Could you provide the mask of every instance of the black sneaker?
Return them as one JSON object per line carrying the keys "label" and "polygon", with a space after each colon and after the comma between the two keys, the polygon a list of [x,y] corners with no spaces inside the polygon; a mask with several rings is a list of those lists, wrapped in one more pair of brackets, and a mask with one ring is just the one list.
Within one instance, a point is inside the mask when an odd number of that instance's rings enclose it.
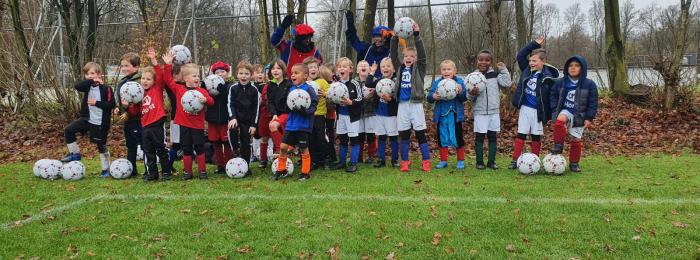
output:
{"label": "black sneaker", "polygon": [[246,174],[242,177],[245,178],[252,176],[252,174],[253,174],[251,169],[250,169],[245,173]]}
{"label": "black sneaker", "polygon": [[517,165],[517,161],[513,160],[512,159],[510,166],[507,168],[513,170],[518,168]]}
{"label": "black sneaker", "polygon": [[374,166],[374,168],[381,168],[386,166],[386,161],[382,160],[377,160],[377,162]]}
{"label": "black sneaker", "polygon": [[337,163],[336,165],[332,166],[332,169],[335,170],[341,170],[346,168],[346,164],[344,163]]}
{"label": "black sneaker", "polygon": [[375,162],[374,157],[370,156],[364,160],[364,163],[369,164],[371,164]]}
{"label": "black sneaker", "polygon": [[226,172],[226,171],[225,167],[219,166],[218,168],[217,166],[217,170],[216,173],[219,174],[225,174]]}
{"label": "black sneaker", "polygon": [[127,178],[137,178],[138,177],[138,173],[136,172],[132,172],[132,174]]}
{"label": "black sneaker", "polygon": [[301,181],[305,181],[309,179],[310,178],[310,174],[300,174],[298,180]]}
{"label": "black sneaker", "polygon": [[278,170],[278,172],[276,172],[271,176],[271,180],[275,181],[280,179],[282,174],[282,172],[281,174]]}
{"label": "black sneaker", "polygon": [[554,144],[554,146],[550,149],[550,153],[555,155],[560,154],[563,152],[563,144]]}
{"label": "black sneaker", "polygon": [[486,165],[482,162],[477,162],[476,165],[476,169],[480,170],[484,170],[486,167]]}
{"label": "black sneaker", "polygon": [[198,177],[200,178],[198,179],[204,180],[208,179],[207,173],[205,172],[201,172]]}
{"label": "black sneaker", "polygon": [[162,180],[167,181],[171,180],[172,178],[172,177],[171,173],[163,173],[162,176]]}
{"label": "black sneaker", "polygon": [[182,175],[181,179],[182,177],[182,180],[189,180],[193,179],[193,174],[191,173],[186,173],[186,172]]}
{"label": "black sneaker", "polygon": [[486,166],[486,167],[491,169],[494,170],[498,170],[499,168],[496,164],[495,162],[488,162]]}
{"label": "black sneaker", "polygon": [[392,160],[391,162],[391,166],[396,168],[401,166],[400,165],[400,164],[398,160]]}
{"label": "black sneaker", "polygon": [[581,169],[579,164],[577,163],[571,163],[570,166],[570,171],[573,172],[581,172]]}
{"label": "black sneaker", "polygon": [[351,164],[347,167],[346,172],[350,173],[354,173],[358,170],[357,165],[358,164]]}
{"label": "black sneaker", "polygon": [[150,174],[146,174],[144,177],[144,181],[147,182],[157,181],[158,179],[158,175],[156,174],[154,175]]}
{"label": "black sneaker", "polygon": [[259,164],[259,168],[264,169],[267,167],[267,161],[260,161]]}

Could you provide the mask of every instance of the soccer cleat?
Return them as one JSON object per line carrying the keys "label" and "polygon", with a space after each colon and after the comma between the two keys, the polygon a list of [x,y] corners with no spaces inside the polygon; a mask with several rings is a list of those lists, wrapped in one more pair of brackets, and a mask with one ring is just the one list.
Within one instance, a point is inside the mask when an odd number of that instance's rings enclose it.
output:
{"label": "soccer cleat", "polygon": [[394,167],[399,167],[402,165],[396,160],[392,160],[391,162],[391,166]]}
{"label": "soccer cleat", "polygon": [[513,170],[518,168],[517,166],[517,162],[516,160],[512,160],[510,166],[507,168]]}
{"label": "soccer cleat", "polygon": [[486,165],[482,162],[477,162],[476,165],[476,169],[480,170],[484,170],[486,167]]}
{"label": "soccer cleat", "polygon": [[499,168],[496,164],[495,162],[488,162],[486,166],[488,167],[486,168],[489,168],[493,170],[498,170]]}
{"label": "soccer cleat", "polygon": [[372,156],[368,156],[364,161],[364,163],[369,164],[371,164],[375,162],[374,157]]}
{"label": "soccer cleat", "polygon": [[65,156],[65,157],[61,159],[61,162],[66,163],[74,161],[80,161],[81,159],[81,155],[78,153],[69,153],[69,154]]}
{"label": "soccer cleat", "polygon": [[561,154],[563,151],[563,144],[554,144],[554,146],[550,149],[550,153],[553,154]]}
{"label": "soccer cleat", "polygon": [[253,174],[251,169],[249,169],[245,174],[243,177],[244,178],[246,178],[252,176]]}
{"label": "soccer cleat", "polygon": [[298,180],[301,181],[305,181],[309,179],[310,177],[310,175],[308,174],[300,174]]}
{"label": "soccer cleat", "polygon": [[457,160],[456,169],[460,169],[460,170],[465,168],[465,162],[462,160],[458,161]]}
{"label": "soccer cleat", "polygon": [[422,163],[422,171],[424,172],[428,172],[428,174],[431,170],[431,164],[430,160],[423,160]]}
{"label": "soccer cleat", "polygon": [[377,162],[374,166],[374,168],[381,168],[386,166],[386,161],[382,160],[377,160]]}
{"label": "soccer cleat", "polygon": [[134,171],[135,172],[131,172],[133,173],[127,178],[137,178],[138,177],[138,173]]}
{"label": "soccer cleat", "polygon": [[219,174],[225,174],[226,172],[226,171],[225,167],[221,166],[218,166],[216,173]]}
{"label": "soccer cleat", "polygon": [[182,177],[182,180],[191,180],[193,178],[193,174],[192,173],[188,173],[186,172],[182,175],[181,179]]}
{"label": "soccer cleat", "polygon": [[162,176],[162,180],[167,181],[171,180],[172,178],[172,174],[170,173],[163,173]]}
{"label": "soccer cleat", "polygon": [[408,172],[410,169],[410,161],[402,161],[400,164],[400,171],[403,172]]}
{"label": "soccer cleat", "polygon": [[357,164],[351,164],[347,167],[346,172],[350,173],[354,173],[357,172],[358,169]]}
{"label": "soccer cleat", "polygon": [[581,172],[581,169],[579,164],[577,163],[571,163],[570,166],[570,171],[573,172]]}
{"label": "soccer cleat", "polygon": [[158,180],[158,176],[156,173],[155,175],[147,174],[148,175],[144,176],[144,181],[147,182],[156,181]]}
{"label": "soccer cleat", "polygon": [[332,169],[335,170],[341,170],[346,168],[346,164],[344,163],[337,163],[336,165],[332,166]]}
{"label": "soccer cleat", "polygon": [[259,168],[264,169],[267,167],[267,161],[262,161],[262,159],[259,163]]}
{"label": "soccer cleat", "polygon": [[110,173],[109,170],[103,170],[100,175],[101,178],[108,178],[110,177]]}
{"label": "soccer cleat", "polygon": [[205,172],[201,172],[198,177],[200,178],[198,179],[204,180],[208,179],[207,173]]}
{"label": "soccer cleat", "polygon": [[448,165],[449,164],[445,161],[441,161],[436,165],[436,169],[442,169],[447,167]]}

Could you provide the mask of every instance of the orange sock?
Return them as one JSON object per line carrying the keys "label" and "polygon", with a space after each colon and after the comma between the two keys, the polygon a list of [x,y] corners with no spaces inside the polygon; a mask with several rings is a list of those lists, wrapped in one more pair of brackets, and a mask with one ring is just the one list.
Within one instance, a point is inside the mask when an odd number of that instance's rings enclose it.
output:
{"label": "orange sock", "polygon": [[311,170],[311,159],[308,150],[302,154],[302,164],[301,173],[305,175],[309,174]]}
{"label": "orange sock", "polygon": [[277,171],[280,172],[286,172],[287,168],[286,163],[287,165],[287,156],[285,155],[281,155],[277,157],[278,162]]}

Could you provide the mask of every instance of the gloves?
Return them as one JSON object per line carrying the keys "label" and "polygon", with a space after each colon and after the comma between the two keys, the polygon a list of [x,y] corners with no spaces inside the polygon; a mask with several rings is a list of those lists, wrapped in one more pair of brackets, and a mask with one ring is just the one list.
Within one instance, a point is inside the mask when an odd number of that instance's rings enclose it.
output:
{"label": "gloves", "polygon": [[294,15],[288,15],[286,16],[285,16],[281,24],[281,27],[286,28],[288,28],[293,22],[295,18]]}
{"label": "gloves", "polygon": [[352,12],[352,11],[347,10],[345,14],[347,23],[350,24],[354,24],[354,16]]}

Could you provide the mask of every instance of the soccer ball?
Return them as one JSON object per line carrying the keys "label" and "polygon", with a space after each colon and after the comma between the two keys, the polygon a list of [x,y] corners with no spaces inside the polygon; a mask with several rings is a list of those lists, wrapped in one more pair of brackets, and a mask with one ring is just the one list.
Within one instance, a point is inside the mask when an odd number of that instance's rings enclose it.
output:
{"label": "soccer ball", "polygon": [[131,162],[126,159],[122,158],[112,161],[112,162],[110,166],[110,175],[115,179],[124,179],[128,177],[132,174],[133,168]]}
{"label": "soccer ball", "polygon": [[144,96],[144,90],[141,84],[133,81],[129,81],[121,86],[119,93],[121,98],[125,99],[129,104],[134,104],[138,103],[142,101]]}
{"label": "soccer ball", "polygon": [[415,24],[414,20],[408,17],[403,17],[399,19],[398,19],[395,24],[394,31],[398,37],[403,38],[405,39],[410,37],[413,33],[413,25]]}
{"label": "soccer ball", "polygon": [[225,80],[221,77],[217,75],[213,74],[208,76],[204,79],[205,86],[210,95],[215,96],[217,96],[219,93],[218,89],[217,89],[219,85],[225,84]]}
{"label": "soccer ball", "polygon": [[467,88],[467,89],[470,93],[474,88],[474,87],[478,87],[479,88],[479,92],[481,92],[485,89],[486,85],[486,79],[484,75],[482,73],[478,72],[475,72],[468,74],[465,81]]}
{"label": "soccer ball", "polygon": [[136,159],[139,160],[144,160],[144,152],[141,147],[141,145],[138,145],[137,148],[137,154]]}
{"label": "soccer ball", "polygon": [[395,84],[393,80],[389,79],[380,79],[376,86],[376,93],[380,95],[386,94],[390,96],[394,96],[394,88]]}
{"label": "soccer ball", "polygon": [[335,82],[331,84],[327,94],[327,98],[331,100],[331,102],[338,104],[342,104],[343,99],[345,98],[349,98],[349,92],[347,86],[344,84],[339,82]]}
{"label": "soccer ball", "polygon": [[436,91],[442,100],[451,100],[455,98],[457,96],[458,84],[455,80],[451,79],[444,79],[439,82],[438,87]]}
{"label": "soccer ball", "polygon": [[181,103],[184,111],[190,114],[196,114],[204,109],[204,104],[199,99],[204,98],[203,94],[196,90],[187,90],[181,99]]}
{"label": "soccer ball", "polygon": [[63,165],[61,169],[61,174],[64,180],[79,180],[83,178],[85,172],[85,168],[83,164],[79,161],[73,161]]}
{"label": "soccer ball", "polygon": [[243,178],[248,171],[248,165],[246,161],[242,158],[238,157],[239,158],[234,158],[229,160],[226,165],[226,173],[228,177],[233,178]]}
{"label": "soccer ball", "polygon": [[[286,168],[287,170],[287,174],[281,177],[283,177],[283,178],[288,176],[292,174],[294,170],[294,165],[291,160],[290,158],[287,158]],[[271,166],[272,173],[275,174],[277,170],[279,157],[278,159],[277,157],[272,163]]]}
{"label": "soccer ball", "polygon": [[307,81],[306,84],[314,89],[315,92],[318,96],[319,94],[320,86],[317,82],[313,81]]}
{"label": "soccer ball", "polygon": [[311,98],[308,92],[304,90],[300,89],[295,89],[291,91],[290,91],[287,97],[287,106],[292,110],[308,109],[310,107],[311,103]]}
{"label": "soccer ball", "polygon": [[363,98],[368,99],[369,99],[374,95],[373,88],[363,87]]}
{"label": "soccer ball", "polygon": [[565,171],[567,166],[567,163],[563,155],[559,154],[549,154],[544,157],[543,162],[543,167],[545,171],[546,172],[550,174],[556,175],[560,175],[564,174]]}
{"label": "soccer ball", "polygon": [[176,45],[171,48],[171,53],[173,54],[174,58],[173,63],[177,65],[181,65],[186,64],[191,62],[191,53],[189,49],[186,46],[182,45]]}
{"label": "soccer ball", "polygon": [[61,162],[57,160],[45,159],[41,159],[36,162],[33,167],[33,172],[35,176],[40,178],[54,180],[52,179],[57,179],[60,175],[62,164]]}
{"label": "soccer ball", "polygon": [[538,156],[532,153],[523,153],[517,160],[517,167],[520,173],[527,175],[533,175],[537,173],[541,169],[541,164],[540,160]]}

